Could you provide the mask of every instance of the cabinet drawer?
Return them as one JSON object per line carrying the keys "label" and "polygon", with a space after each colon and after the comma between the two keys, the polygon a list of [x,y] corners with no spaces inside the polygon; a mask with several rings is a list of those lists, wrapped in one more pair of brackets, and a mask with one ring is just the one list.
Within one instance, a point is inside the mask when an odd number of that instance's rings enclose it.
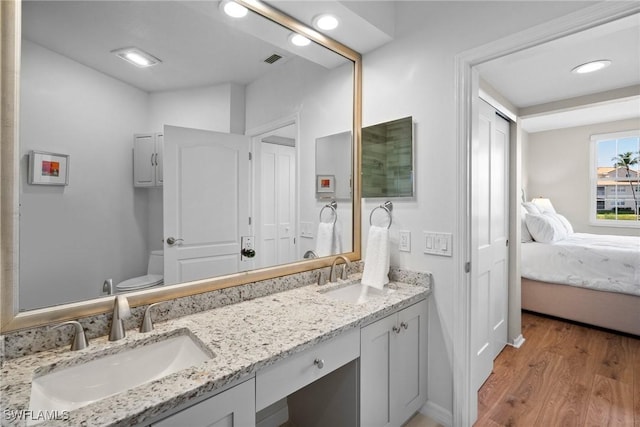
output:
{"label": "cabinet drawer", "polygon": [[[271,366],[267,367],[256,374],[256,411],[260,410],[281,399],[351,361],[359,357],[360,345],[359,341],[360,333],[359,329],[355,328],[334,338],[282,360]],[[317,360],[322,361],[322,369],[319,364],[313,362]]]}

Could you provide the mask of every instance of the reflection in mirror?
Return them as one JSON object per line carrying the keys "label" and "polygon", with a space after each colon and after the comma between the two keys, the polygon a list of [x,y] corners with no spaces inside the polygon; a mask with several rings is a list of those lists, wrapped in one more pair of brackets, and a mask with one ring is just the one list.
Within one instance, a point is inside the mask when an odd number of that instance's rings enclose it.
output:
{"label": "reflection in mirror", "polygon": [[414,193],[413,126],[412,116],[362,128],[362,197],[412,197]]}
{"label": "reflection in mirror", "polygon": [[[353,62],[315,43],[303,48],[289,45],[291,31],[250,11],[247,20],[234,20],[221,14],[217,2],[185,1],[114,2],[108,1],[29,1],[22,4],[22,42],[20,76],[20,138],[19,311],[97,298],[105,292],[121,292],[219,276],[302,260],[305,253],[316,248],[319,213],[328,201],[316,199],[315,142],[319,137],[353,128]],[[69,155],[69,185],[47,186],[28,184],[28,152],[32,150]],[[342,229],[341,252],[353,251],[353,200],[341,190],[337,213]],[[332,175],[349,177],[352,169],[349,161]],[[142,50],[136,53],[122,51],[132,46]],[[148,58],[157,62],[146,67]]]}
{"label": "reflection in mirror", "polygon": [[352,156],[352,136],[351,132],[342,132],[340,133],[327,136],[316,139],[316,161],[315,168],[317,180],[316,185],[317,197],[320,199],[328,199],[351,200],[352,194],[352,178],[351,174]]}

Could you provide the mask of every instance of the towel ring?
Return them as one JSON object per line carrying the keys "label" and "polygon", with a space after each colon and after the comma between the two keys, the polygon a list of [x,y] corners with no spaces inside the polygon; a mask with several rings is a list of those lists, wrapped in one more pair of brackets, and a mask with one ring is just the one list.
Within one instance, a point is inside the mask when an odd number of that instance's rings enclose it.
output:
{"label": "towel ring", "polygon": [[381,209],[385,210],[387,214],[389,219],[389,223],[387,227],[389,229],[392,224],[392,215],[391,211],[393,210],[393,206],[392,202],[388,201],[385,202],[385,203],[381,205],[376,207],[371,211],[370,216],[370,225],[373,225],[372,220],[372,218],[374,213],[377,209]]}
{"label": "towel ring", "polygon": [[337,205],[336,201],[331,201],[330,203],[325,205],[321,210],[319,215],[319,219],[321,223],[322,221],[322,217],[323,211],[327,208],[331,209],[334,218],[333,221],[334,226],[337,220]]}

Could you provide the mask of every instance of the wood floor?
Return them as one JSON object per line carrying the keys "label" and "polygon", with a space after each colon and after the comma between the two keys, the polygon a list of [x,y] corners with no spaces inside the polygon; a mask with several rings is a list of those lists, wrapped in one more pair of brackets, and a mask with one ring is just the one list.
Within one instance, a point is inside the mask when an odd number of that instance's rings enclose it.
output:
{"label": "wood floor", "polygon": [[524,312],[522,319],[522,330],[526,341],[519,350],[508,345],[495,360],[493,372],[479,391],[479,411],[476,427],[510,426],[541,427],[568,426],[611,426],[640,427],[640,339],[630,337],[536,315]]}

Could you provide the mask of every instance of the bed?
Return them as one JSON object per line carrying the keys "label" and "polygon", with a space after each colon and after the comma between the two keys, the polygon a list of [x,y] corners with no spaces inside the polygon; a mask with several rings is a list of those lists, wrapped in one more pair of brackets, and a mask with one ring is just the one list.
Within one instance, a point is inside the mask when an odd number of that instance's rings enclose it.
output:
{"label": "bed", "polygon": [[522,305],[523,309],[567,319],[640,336],[640,236],[618,236],[575,233],[569,228],[565,234],[551,238],[540,236],[533,221],[538,214],[527,214],[526,223],[533,238],[524,238],[521,247]]}

